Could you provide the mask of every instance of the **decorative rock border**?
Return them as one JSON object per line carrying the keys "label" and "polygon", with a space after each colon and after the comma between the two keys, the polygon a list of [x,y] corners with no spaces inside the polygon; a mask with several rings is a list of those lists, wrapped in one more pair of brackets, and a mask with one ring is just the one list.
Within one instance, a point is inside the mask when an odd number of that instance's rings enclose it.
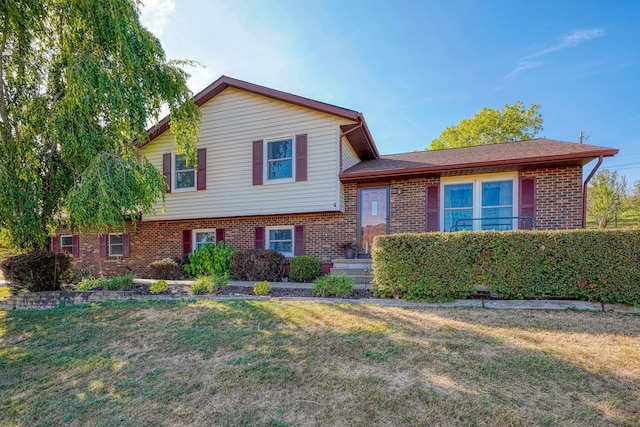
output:
{"label": "decorative rock border", "polygon": [[[287,297],[273,299],[297,301],[320,302],[338,304],[370,304],[386,306],[437,308],[449,308],[462,307],[496,309],[560,310],[567,310],[571,309],[582,311],[610,312],[640,315],[640,308],[621,304],[603,304],[583,301],[563,300],[459,300],[443,303],[414,302],[396,299],[360,299],[354,300],[334,298],[309,298]],[[273,298],[268,296],[229,296],[207,295],[189,296],[168,294],[164,295],[143,295],[130,291],[102,291],[71,292],[59,291],[25,293],[8,297],[0,300],[0,310],[25,309],[50,309],[68,305],[84,304],[109,301],[138,300],[216,300],[220,301],[229,300],[267,300]]]}

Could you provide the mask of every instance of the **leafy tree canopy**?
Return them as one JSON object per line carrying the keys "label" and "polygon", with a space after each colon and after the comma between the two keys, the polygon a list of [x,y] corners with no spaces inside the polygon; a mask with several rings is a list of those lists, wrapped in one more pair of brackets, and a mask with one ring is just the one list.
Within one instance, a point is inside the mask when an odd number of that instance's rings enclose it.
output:
{"label": "leafy tree canopy", "polygon": [[588,199],[587,214],[595,220],[599,229],[605,229],[612,219],[624,212],[627,207],[627,181],[625,176],[619,177],[617,171],[612,171],[604,169],[594,175],[589,184],[587,195]]}
{"label": "leafy tree canopy", "polygon": [[539,111],[540,105],[533,103],[528,110],[522,102],[518,101],[513,105],[506,104],[501,111],[485,107],[470,118],[461,120],[457,125],[448,127],[435,139],[431,143],[429,149],[434,150],[500,143],[525,140],[533,138],[543,129],[542,124],[543,120]]}
{"label": "leafy tree canopy", "polygon": [[103,230],[124,225],[124,215],[151,213],[154,202],[165,195],[163,177],[141,154],[132,141],[145,141],[147,125],[159,116],[163,107],[168,107],[171,115],[171,128],[178,151],[194,162],[200,113],[186,84],[187,75],[179,66],[185,64],[168,61],[158,40],[139,23],[139,0],[0,0],[0,205],[0,226],[8,230],[13,241],[22,249],[41,249],[47,246],[47,235],[60,224],[72,229]]}

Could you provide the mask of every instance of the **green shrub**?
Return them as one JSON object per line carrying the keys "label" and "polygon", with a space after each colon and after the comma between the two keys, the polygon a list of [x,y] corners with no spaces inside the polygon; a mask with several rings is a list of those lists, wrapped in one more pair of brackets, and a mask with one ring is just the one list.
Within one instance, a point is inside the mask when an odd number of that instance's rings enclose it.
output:
{"label": "green shrub", "polygon": [[268,281],[262,281],[255,283],[253,287],[253,291],[255,295],[266,295],[270,293],[271,289],[271,287]]}
{"label": "green shrub", "polygon": [[354,291],[354,282],[350,277],[344,276],[334,276],[328,275],[319,278],[315,281],[312,288],[314,295],[323,297],[330,296],[334,296],[342,298],[346,298],[352,295]]}
{"label": "green shrub", "polygon": [[200,294],[211,293],[215,293],[225,289],[228,287],[228,276],[220,275],[212,275],[210,276],[202,276],[196,279],[190,289],[191,293],[195,295]]}
{"label": "green shrub", "polygon": [[279,279],[282,274],[282,267],[285,259],[282,254],[273,250],[253,249],[249,250],[238,251],[234,253],[231,265],[232,273],[232,277],[237,280],[258,281],[266,280],[267,281],[274,281]]}
{"label": "green shrub", "polygon": [[291,259],[290,264],[289,278],[293,281],[300,282],[309,282],[319,277],[322,273],[322,266],[320,260],[313,256],[307,255],[305,256],[296,256]]}
{"label": "green shrub", "polygon": [[164,280],[161,280],[154,282],[150,285],[149,290],[151,294],[157,294],[166,292],[169,290],[168,283]]}
{"label": "green shrub", "polygon": [[483,285],[502,297],[516,299],[554,296],[607,303],[622,303],[640,305],[640,242],[640,230],[572,230],[568,231],[533,231],[402,234],[376,237],[372,251],[374,266],[374,295],[382,297],[403,297],[409,299],[426,299],[432,301],[441,301],[465,297],[474,291],[474,285]]}
{"label": "green shrub", "polygon": [[197,277],[207,275],[229,275],[231,272],[231,262],[235,251],[231,246],[223,242],[216,244],[207,244],[188,255],[189,263],[184,266],[184,270],[193,276]]}
{"label": "green shrub", "polygon": [[133,282],[133,274],[127,274],[120,276],[115,276],[107,280],[107,281],[103,286],[103,290],[118,290],[123,291],[128,290],[133,287],[134,283]]}
{"label": "green shrub", "polygon": [[25,290],[34,292],[41,291],[53,291],[61,289],[61,284],[71,282],[73,275],[73,258],[66,254],[43,251],[41,252],[31,252],[7,258],[0,263],[0,267],[4,272],[5,279],[8,281],[7,285],[13,294]]}
{"label": "green shrub", "polygon": [[97,287],[104,287],[109,280],[103,277],[97,278],[88,278],[81,281],[76,285],[76,289],[80,291],[88,291]]}
{"label": "green shrub", "polygon": [[171,280],[175,280],[183,278],[184,274],[183,265],[181,265],[175,260],[170,258],[166,258],[161,260],[155,261],[149,264],[148,269],[150,278],[154,279]]}

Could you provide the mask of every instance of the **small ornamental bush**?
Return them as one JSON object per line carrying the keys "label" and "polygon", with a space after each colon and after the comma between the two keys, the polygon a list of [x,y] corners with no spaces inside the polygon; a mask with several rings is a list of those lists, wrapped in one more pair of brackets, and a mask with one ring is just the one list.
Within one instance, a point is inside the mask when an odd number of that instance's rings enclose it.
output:
{"label": "small ornamental bush", "polygon": [[232,277],[236,280],[259,281],[276,281],[281,277],[284,260],[284,256],[279,252],[272,250],[253,249],[249,250],[238,251],[234,253],[231,265]]}
{"label": "small ornamental bush", "polygon": [[73,275],[73,258],[67,254],[43,251],[39,252],[31,252],[7,258],[0,265],[8,282],[8,286],[13,294],[25,290],[34,292],[41,291],[53,291],[61,289],[61,284],[71,282]]}
{"label": "small ornamental bush", "polygon": [[104,287],[109,280],[103,277],[98,278],[88,278],[81,281],[76,285],[76,289],[80,291],[88,291],[95,288],[100,287]]}
{"label": "small ornamental bush", "polygon": [[184,275],[183,266],[179,264],[176,260],[170,258],[166,258],[161,260],[155,261],[149,264],[148,268],[149,274],[152,279],[174,280],[181,279]]}
{"label": "small ornamental bush", "polygon": [[133,287],[134,283],[133,282],[133,275],[129,274],[120,276],[116,276],[109,279],[107,281],[103,286],[103,290],[118,290],[123,291],[128,290]]}
{"label": "small ornamental bush", "polygon": [[215,244],[208,244],[203,246],[192,253],[188,255],[189,260],[188,264],[184,265],[184,270],[189,274],[196,277],[207,275],[229,275],[231,272],[231,262],[235,251],[232,246],[222,242]]}
{"label": "small ornamental bush", "polygon": [[253,287],[253,291],[255,295],[267,295],[271,292],[271,288],[270,284],[266,281],[259,281],[261,282],[256,282]]}
{"label": "small ornamental bush", "polygon": [[150,294],[158,294],[166,292],[169,290],[168,283],[164,280],[161,280],[154,282],[150,285],[149,290]]}
{"label": "small ornamental bush", "polygon": [[322,273],[322,266],[320,260],[313,256],[307,255],[305,256],[296,256],[291,259],[290,264],[289,278],[293,281],[300,282],[310,282],[319,277]]}
{"label": "small ornamental bush", "polygon": [[215,293],[225,289],[228,287],[228,276],[220,275],[213,275],[211,276],[203,276],[196,279],[193,284],[190,288],[191,293],[195,295],[209,293]]}
{"label": "small ornamental bush", "polygon": [[350,277],[344,276],[334,276],[328,275],[319,278],[315,281],[312,288],[314,295],[322,297],[330,296],[334,296],[342,298],[346,298],[352,295],[354,291],[354,282]]}

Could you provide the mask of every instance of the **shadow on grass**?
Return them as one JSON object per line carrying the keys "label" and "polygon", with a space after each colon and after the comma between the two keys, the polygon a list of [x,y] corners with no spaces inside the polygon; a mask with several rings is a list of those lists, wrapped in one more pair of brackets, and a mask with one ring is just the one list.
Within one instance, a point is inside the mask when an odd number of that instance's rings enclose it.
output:
{"label": "shadow on grass", "polygon": [[[198,425],[483,425],[633,425],[640,412],[637,367],[611,364],[602,355],[637,350],[637,328],[612,318],[605,325],[591,328],[586,324],[608,317],[589,313],[537,314],[525,319],[513,312],[482,310],[429,310],[371,306],[262,301],[203,301],[196,303],[154,301],[117,303],[34,312],[0,312],[0,412],[10,425],[78,424],[121,425],[193,424]],[[591,366],[583,357],[572,359],[561,350],[601,339]],[[626,353],[630,365],[639,356]],[[610,329],[606,337],[600,329]]]}

